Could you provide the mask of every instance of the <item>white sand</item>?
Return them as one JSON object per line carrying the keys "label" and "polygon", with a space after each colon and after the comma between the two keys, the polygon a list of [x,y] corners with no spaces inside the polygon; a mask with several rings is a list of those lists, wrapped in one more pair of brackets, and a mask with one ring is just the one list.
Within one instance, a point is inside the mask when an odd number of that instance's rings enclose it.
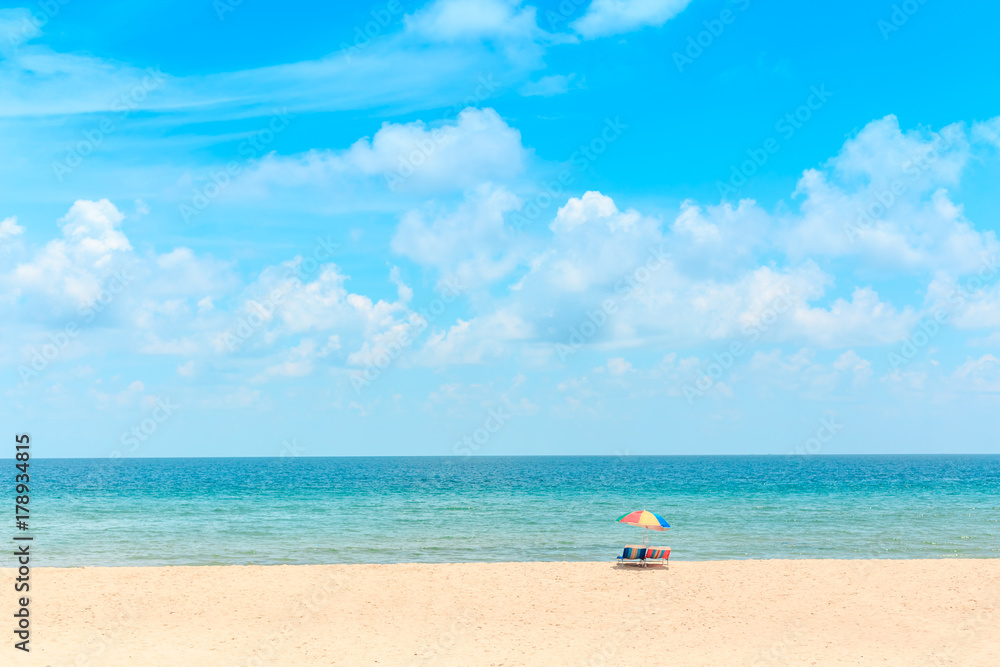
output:
{"label": "white sand", "polygon": [[[7,629],[2,664],[7,665],[471,665],[1000,665],[1000,559],[990,560],[838,561],[834,560],[677,562],[668,570],[617,570],[609,563],[414,564],[329,566],[37,569],[32,571],[32,652],[27,655],[13,649],[13,635]],[[5,617],[13,611],[12,569],[3,570]]]}

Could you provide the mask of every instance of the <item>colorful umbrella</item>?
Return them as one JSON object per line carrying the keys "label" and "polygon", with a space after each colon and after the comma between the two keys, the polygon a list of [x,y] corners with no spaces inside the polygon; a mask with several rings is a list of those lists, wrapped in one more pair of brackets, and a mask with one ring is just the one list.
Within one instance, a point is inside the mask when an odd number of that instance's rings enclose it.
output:
{"label": "colorful umbrella", "polygon": [[643,537],[643,543],[646,544],[647,538],[646,530],[665,531],[671,527],[662,516],[646,510],[639,510],[628,513],[616,520],[621,523],[638,526],[644,528]]}

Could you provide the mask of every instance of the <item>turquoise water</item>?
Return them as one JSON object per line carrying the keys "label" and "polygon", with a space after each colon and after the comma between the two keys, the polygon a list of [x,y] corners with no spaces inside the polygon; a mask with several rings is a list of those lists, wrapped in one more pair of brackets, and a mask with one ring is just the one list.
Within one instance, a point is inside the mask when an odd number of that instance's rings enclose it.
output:
{"label": "turquoise water", "polygon": [[250,458],[32,460],[31,534],[35,536],[33,564],[54,566],[579,560],[612,560],[623,544],[639,540],[641,530],[613,522],[621,514],[644,507],[664,515],[674,528],[654,535],[650,543],[673,547],[672,558],[684,560],[747,558],[919,558],[1000,556],[1000,456],[710,457],[626,457]]}

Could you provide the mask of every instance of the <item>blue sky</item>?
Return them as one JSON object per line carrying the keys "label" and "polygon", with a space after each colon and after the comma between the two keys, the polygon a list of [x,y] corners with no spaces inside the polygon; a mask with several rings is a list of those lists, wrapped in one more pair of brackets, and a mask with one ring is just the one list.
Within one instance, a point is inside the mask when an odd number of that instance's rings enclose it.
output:
{"label": "blue sky", "polygon": [[41,456],[339,455],[995,452],[1000,381],[1000,279],[996,182],[1000,176],[1000,47],[991,46],[1000,6],[967,2],[764,3],[756,1],[606,0],[527,3],[496,0],[353,3],[181,2],[162,7],[71,0],[0,9],[0,298],[5,423],[34,435]]}

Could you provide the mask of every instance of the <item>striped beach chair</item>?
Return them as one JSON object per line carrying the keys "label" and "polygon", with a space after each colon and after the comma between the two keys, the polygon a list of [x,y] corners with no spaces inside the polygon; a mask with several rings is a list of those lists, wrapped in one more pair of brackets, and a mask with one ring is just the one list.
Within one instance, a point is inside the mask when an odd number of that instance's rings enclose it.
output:
{"label": "striped beach chair", "polygon": [[662,564],[669,569],[669,558],[671,550],[669,547],[647,547],[645,551],[645,561],[656,560],[661,560]]}
{"label": "striped beach chair", "polygon": [[639,545],[628,545],[624,547],[622,555],[618,556],[616,564],[620,566],[629,562],[635,562],[638,564],[643,564],[646,557],[646,547]]}

